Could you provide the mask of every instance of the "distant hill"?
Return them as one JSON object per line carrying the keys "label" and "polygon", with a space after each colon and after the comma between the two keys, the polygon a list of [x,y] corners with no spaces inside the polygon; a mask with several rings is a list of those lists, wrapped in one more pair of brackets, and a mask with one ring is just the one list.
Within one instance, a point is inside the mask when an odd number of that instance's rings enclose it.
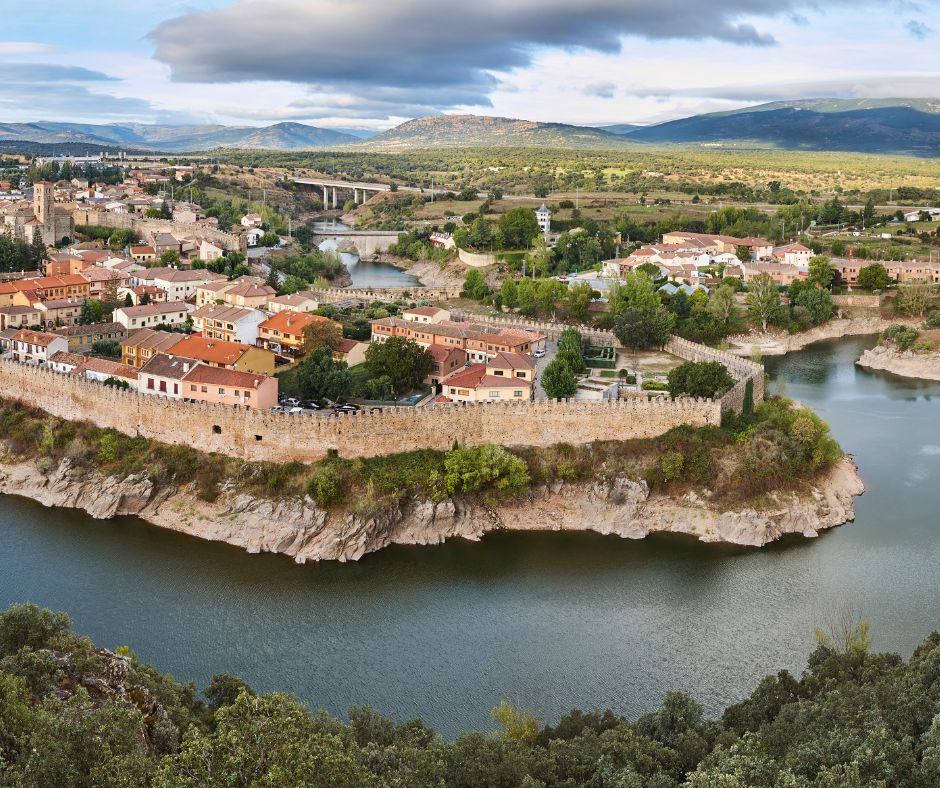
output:
{"label": "distant hill", "polygon": [[601,129],[563,124],[471,115],[440,115],[420,118],[403,123],[368,140],[363,145],[371,149],[398,149],[440,147],[528,147],[583,148],[616,147],[624,144],[624,140],[614,133]]}
{"label": "distant hill", "polygon": [[940,101],[900,99],[865,99],[859,100],[814,99],[794,102],[777,102],[729,112],[707,114],[639,128],[625,135],[627,139],[651,143],[708,144],[747,143],[793,150],[850,151],[881,153],[909,153],[932,156],[940,155]]}
{"label": "distant hill", "polygon": [[210,125],[198,126],[167,126],[129,123],[101,125],[92,124],[44,122],[0,124],[0,142],[9,141],[54,144],[71,143],[99,145],[104,149],[130,148],[163,152],[191,152],[225,148],[291,150],[308,149],[339,145],[359,141],[358,136],[302,124],[286,122],[264,127]]}
{"label": "distant hill", "polygon": [[618,135],[628,135],[637,130],[643,128],[643,126],[636,124],[622,123],[618,124],[607,125],[596,127],[601,130],[610,133]]}

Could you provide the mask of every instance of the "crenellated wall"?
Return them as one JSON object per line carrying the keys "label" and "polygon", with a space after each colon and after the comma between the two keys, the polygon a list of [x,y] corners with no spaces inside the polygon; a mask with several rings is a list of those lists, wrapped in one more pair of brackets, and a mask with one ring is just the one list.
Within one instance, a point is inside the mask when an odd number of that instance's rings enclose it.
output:
{"label": "crenellated wall", "polygon": [[103,427],[172,444],[190,445],[202,451],[223,453],[249,460],[316,462],[333,449],[344,457],[368,457],[429,448],[447,451],[456,442],[470,446],[492,443],[510,446],[548,446],[563,442],[579,444],[602,440],[624,440],[656,437],[679,425],[702,426],[721,423],[722,403],[710,400],[654,398],[599,402],[535,402],[390,409],[381,412],[323,418],[281,415],[217,406],[190,404],[116,389],[102,384],[4,360],[0,362],[0,397],[30,404],[64,419],[88,421]]}
{"label": "crenellated wall", "polygon": [[79,229],[83,226],[99,226],[117,229],[131,229],[138,233],[142,239],[151,232],[165,232],[173,234],[177,239],[192,237],[212,242],[229,251],[245,252],[247,248],[244,236],[230,233],[209,227],[175,222],[167,219],[151,218],[130,214],[119,214],[98,209],[89,211],[81,210],[74,211],[75,226]]}

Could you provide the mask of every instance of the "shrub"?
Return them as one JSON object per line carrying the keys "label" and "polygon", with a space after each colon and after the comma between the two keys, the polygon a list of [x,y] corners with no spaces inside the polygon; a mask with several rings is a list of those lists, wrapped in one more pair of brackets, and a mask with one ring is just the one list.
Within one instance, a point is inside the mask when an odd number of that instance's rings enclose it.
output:
{"label": "shrub", "polygon": [[322,507],[327,507],[336,501],[340,496],[342,479],[340,473],[331,463],[320,468],[316,474],[307,482],[307,493]]}
{"label": "shrub", "polygon": [[906,351],[910,349],[918,339],[920,335],[919,331],[911,327],[897,324],[893,324],[882,333],[882,342],[892,343],[901,351]]}
{"label": "shrub", "polygon": [[444,459],[444,480],[447,493],[473,493],[492,486],[497,490],[520,491],[526,488],[530,481],[528,467],[524,460],[516,456],[501,446],[487,444],[476,448],[458,448],[447,453]]}
{"label": "shrub", "polygon": [[651,380],[648,380],[643,382],[641,387],[643,391],[669,391],[669,384]]}
{"label": "shrub", "polygon": [[0,656],[10,656],[25,648],[37,650],[56,645],[69,631],[71,623],[67,614],[48,610],[31,603],[24,603],[11,607],[0,614]]}
{"label": "shrub", "polygon": [[686,362],[668,373],[668,389],[673,397],[684,395],[712,399],[722,396],[733,387],[735,382],[725,365],[719,362]]}
{"label": "shrub", "polygon": [[672,481],[681,477],[684,467],[684,458],[682,454],[676,451],[665,453],[660,460],[660,468],[665,481]]}

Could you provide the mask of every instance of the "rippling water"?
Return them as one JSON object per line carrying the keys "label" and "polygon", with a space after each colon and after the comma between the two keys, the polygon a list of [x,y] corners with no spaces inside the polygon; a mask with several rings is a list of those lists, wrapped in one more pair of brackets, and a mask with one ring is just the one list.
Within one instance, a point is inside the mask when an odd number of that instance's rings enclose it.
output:
{"label": "rippling water", "polygon": [[573,707],[608,707],[632,716],[657,706],[667,689],[687,690],[714,713],[747,693],[761,676],[785,667],[798,672],[813,644],[813,627],[845,600],[858,604],[871,624],[876,647],[907,653],[940,622],[940,402],[940,384],[921,384],[859,370],[853,365],[866,340],[820,345],[767,365],[788,395],[816,407],[847,450],[855,454],[869,491],[857,504],[858,521],[813,540],[795,538],[763,550],[702,545],[687,539],[659,537],[636,543],[588,534],[492,535],[480,545],[458,541],[434,548],[391,548],[354,565],[297,566],[278,556],[249,556],[236,549],[159,531],[131,518],[99,523],[73,511],[47,510],[21,499],[0,497],[0,606],[27,599],[71,613],[77,628],[107,647],[130,643],[140,656],[180,678],[204,685],[216,671],[239,673],[258,689],[291,691],[312,705],[340,714],[351,704],[368,703],[404,718],[419,715],[447,735],[490,726],[488,709],[507,696],[553,718]]}

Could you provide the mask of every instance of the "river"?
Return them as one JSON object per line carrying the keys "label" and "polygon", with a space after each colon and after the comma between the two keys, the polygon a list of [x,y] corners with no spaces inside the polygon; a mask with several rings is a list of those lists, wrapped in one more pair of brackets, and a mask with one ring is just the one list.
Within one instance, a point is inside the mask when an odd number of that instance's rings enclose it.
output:
{"label": "river", "polygon": [[869,489],[857,504],[858,520],[814,540],[795,538],[762,550],[700,544],[689,539],[656,537],[638,543],[588,534],[491,534],[481,545],[459,541],[436,547],[388,549],[353,565],[298,566],[276,555],[250,556],[234,548],[164,532],[130,518],[101,523],[73,511],[49,510],[19,498],[0,498],[0,605],[28,599],[70,613],[77,629],[104,646],[132,645],[141,658],[180,678],[204,685],[215,672],[228,671],[245,677],[256,689],[291,691],[310,704],[341,715],[350,704],[367,703],[405,719],[419,715],[447,736],[493,726],[487,711],[506,696],[553,720],[567,709],[608,707],[633,717],[658,705],[665,690],[684,689],[714,713],[749,692],[760,677],[784,667],[800,672],[813,643],[813,628],[845,600],[858,605],[870,623],[875,647],[908,654],[940,621],[940,518],[936,517],[940,479],[939,384],[923,384],[865,372],[852,364],[870,339],[822,344],[767,364],[788,395],[816,407],[847,450],[855,454]]}
{"label": "river", "polygon": [[[353,288],[404,288],[420,285],[418,278],[390,264],[361,260],[358,254],[340,251],[339,256],[349,271]],[[313,228],[318,232],[341,231],[351,229],[336,219],[313,222]],[[318,248],[323,251],[337,251],[337,242],[331,238],[320,243]]]}

